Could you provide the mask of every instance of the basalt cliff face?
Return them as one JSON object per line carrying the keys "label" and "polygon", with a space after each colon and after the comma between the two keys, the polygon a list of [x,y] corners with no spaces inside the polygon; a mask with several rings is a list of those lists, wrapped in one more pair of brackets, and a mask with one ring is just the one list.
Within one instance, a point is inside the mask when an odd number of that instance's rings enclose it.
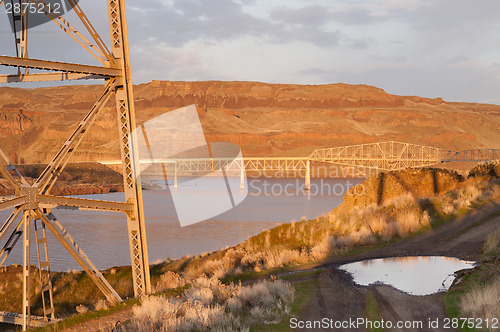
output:
{"label": "basalt cliff face", "polygon": [[[195,104],[208,142],[224,141],[239,144],[245,156],[308,156],[314,149],[321,148],[393,140],[457,150],[473,148],[500,148],[500,106],[483,104],[446,102],[441,99],[430,99],[412,96],[395,96],[373,86],[340,84],[312,85],[271,84],[251,82],[184,82],[154,81],[150,83],[135,86],[135,96],[137,119],[140,123],[179,107]],[[17,163],[45,163],[51,159],[92,106],[103,87],[96,85],[86,86],[71,86],[29,89],[0,87],[0,147]],[[97,161],[119,159],[118,134],[114,103],[111,99],[95,121],[72,160],[77,161]]]}

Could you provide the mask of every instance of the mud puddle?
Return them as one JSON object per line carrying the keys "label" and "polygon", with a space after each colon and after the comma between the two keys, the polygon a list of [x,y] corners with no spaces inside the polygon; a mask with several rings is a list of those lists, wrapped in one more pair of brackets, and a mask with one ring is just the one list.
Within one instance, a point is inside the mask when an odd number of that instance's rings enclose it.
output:
{"label": "mud puddle", "polygon": [[469,269],[474,267],[475,262],[465,261],[450,257],[425,256],[417,256],[413,257],[395,257],[361,261],[339,266],[339,269],[348,272],[353,276],[354,282],[360,285],[366,286],[374,284],[383,284],[392,286],[397,289],[411,295],[429,295],[448,290],[455,278],[455,272],[465,269]]}

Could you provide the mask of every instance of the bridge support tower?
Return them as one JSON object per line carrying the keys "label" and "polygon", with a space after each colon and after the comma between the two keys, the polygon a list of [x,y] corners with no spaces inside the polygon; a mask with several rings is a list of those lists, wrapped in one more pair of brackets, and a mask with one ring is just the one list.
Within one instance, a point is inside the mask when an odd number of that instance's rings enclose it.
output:
{"label": "bridge support tower", "polygon": [[[0,228],[0,239],[11,234],[7,242],[0,252],[0,266],[2,265],[19,238],[23,237],[23,316],[0,312],[0,322],[4,322],[22,325],[24,330],[32,326],[39,326],[54,321],[50,275],[47,249],[42,263],[39,255],[40,282],[44,313],[43,317],[30,316],[29,275],[35,271],[30,266],[30,224],[42,221],[44,236],[37,239],[37,251],[41,246],[46,248],[45,226],[89,275],[110,302],[115,303],[122,301],[120,297],[50,211],[52,207],[63,206],[75,209],[119,212],[124,213],[127,217],[134,295],[138,297],[150,293],[151,287],[141,186],[140,182],[137,146],[133,133],[136,128],[133,92],[125,8],[125,0],[107,0],[111,49],[107,47],[76,0],[65,0],[66,5],[73,9],[87,33],[81,33],[58,13],[54,12],[54,7],[41,0],[9,0],[14,8],[22,8],[19,16],[13,10],[10,18],[13,23],[16,52],[16,57],[0,55],[0,65],[18,68],[16,74],[0,75],[0,83],[23,82],[58,81],[85,79],[104,79],[105,85],[96,102],[36,181],[31,185],[20,174],[0,149],[0,175],[7,180],[16,193],[14,197],[0,203],[0,210],[15,209]],[[113,94],[115,98],[125,196],[125,202],[113,202],[54,196],[49,193],[73,154]],[[29,15],[47,15],[47,25],[54,23],[79,44],[99,62],[99,66],[37,59],[28,57],[27,44]],[[44,295],[49,293],[50,305],[45,305]],[[34,38],[46,37],[51,34],[34,34]],[[31,11],[33,3],[37,9],[35,13]],[[22,221],[15,223],[20,215]],[[28,69],[36,69],[33,73]]]}
{"label": "bridge support tower", "polygon": [[310,191],[311,183],[311,161],[307,159],[306,164],[305,182],[305,189],[306,191]]}

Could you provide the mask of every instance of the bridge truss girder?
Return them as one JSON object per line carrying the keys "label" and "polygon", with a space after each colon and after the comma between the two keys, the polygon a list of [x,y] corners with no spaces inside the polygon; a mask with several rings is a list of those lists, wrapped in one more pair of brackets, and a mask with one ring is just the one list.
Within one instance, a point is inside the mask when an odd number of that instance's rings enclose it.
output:
{"label": "bridge truss girder", "polygon": [[307,158],[278,158],[260,158],[221,158],[177,159],[158,161],[175,165],[177,172],[184,172],[188,173],[193,172],[212,172],[217,170],[236,171],[246,170],[247,171],[280,171],[304,169],[307,167]]}
{"label": "bridge truss girder", "polygon": [[[175,159],[153,160],[140,160],[141,164],[151,165],[162,164],[162,176],[166,178],[173,175],[174,181],[174,188],[177,188],[178,179],[181,175],[198,173],[205,174],[212,173],[216,171],[222,171],[224,175],[232,175],[239,174],[241,179],[240,187],[244,188],[244,177],[246,171],[255,172],[277,172],[275,171],[286,172],[304,170],[308,173],[310,165],[307,158],[289,158],[285,157],[265,158],[191,158]],[[114,162],[103,162],[106,164],[111,164]]]}
{"label": "bridge truss girder", "polygon": [[310,161],[315,162],[336,164],[346,166],[375,169],[384,171],[399,170],[410,168],[415,168],[426,167],[448,162],[486,162],[500,159],[500,149],[481,149],[461,151],[453,151],[432,147],[392,141],[357,145],[315,150],[309,157]]}
{"label": "bridge truss girder", "polygon": [[467,150],[450,153],[442,162],[488,162],[498,160],[500,160],[500,149],[473,149],[471,150]]}

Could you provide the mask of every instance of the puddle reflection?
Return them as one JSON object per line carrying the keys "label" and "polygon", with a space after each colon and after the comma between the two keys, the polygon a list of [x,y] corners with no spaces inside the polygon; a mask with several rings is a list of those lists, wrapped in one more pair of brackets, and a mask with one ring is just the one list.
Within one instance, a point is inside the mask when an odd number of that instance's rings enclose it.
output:
{"label": "puddle reflection", "polygon": [[474,267],[475,262],[470,262],[448,257],[395,257],[362,261],[343,265],[338,268],[352,274],[355,283],[365,286],[378,283],[390,285],[397,289],[412,295],[427,295],[448,290],[455,278],[455,272],[464,269],[469,269]]}

